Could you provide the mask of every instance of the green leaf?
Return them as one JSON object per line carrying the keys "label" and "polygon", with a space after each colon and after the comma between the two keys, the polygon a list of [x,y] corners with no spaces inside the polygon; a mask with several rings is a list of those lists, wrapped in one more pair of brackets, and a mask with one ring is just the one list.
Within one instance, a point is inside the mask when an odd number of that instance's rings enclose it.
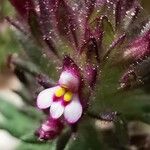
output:
{"label": "green leaf", "polygon": [[39,120],[35,120],[37,119],[32,117],[32,118],[27,115],[26,115],[13,105],[1,99],[0,100],[0,112],[5,118],[5,120],[0,124],[0,128],[7,130],[9,132],[14,136],[21,139],[23,137],[28,134],[34,134],[35,131],[39,125]]}
{"label": "green leaf", "polygon": [[15,12],[11,5],[9,1],[1,1],[0,14],[0,19],[4,19],[4,17],[9,16],[11,15],[12,17],[15,13]]}
{"label": "green leaf", "polygon": [[103,32],[104,30],[102,45],[103,43],[103,48],[106,49],[107,49],[112,42],[114,38],[114,34],[115,36],[114,31],[114,30],[112,25],[110,21],[109,22],[108,18],[104,17],[103,20],[102,24],[103,26]]}
{"label": "green leaf", "polygon": [[34,64],[35,62],[35,65],[39,67],[40,70],[46,73],[51,77],[55,79],[56,79],[57,75],[56,64],[54,64],[55,60],[51,61],[50,60],[47,56],[43,51],[42,47],[36,43],[36,42],[29,38],[22,36],[24,35],[19,35],[18,37],[26,53],[29,57]]}
{"label": "green leaf", "polygon": [[37,140],[37,138],[34,133],[36,131],[35,130],[31,131],[31,132],[24,135],[20,137],[21,140],[27,143],[41,143],[41,142]]}
{"label": "green leaf", "polygon": [[32,34],[35,38],[37,41],[37,42],[41,42],[41,37],[42,37],[39,25],[37,20],[37,16],[35,12],[30,11],[29,14],[28,22],[30,26],[30,30]]}
{"label": "green leaf", "polygon": [[77,134],[77,137],[74,137],[72,136],[69,141],[64,150],[90,150],[88,149],[93,150],[104,150],[104,148],[102,144],[98,135],[99,134],[96,130],[96,129],[91,125],[95,123],[88,120],[87,119],[84,123],[80,124],[79,130]]}
{"label": "green leaf", "polygon": [[39,120],[40,121],[42,119],[43,115],[44,114],[40,111],[39,111],[33,107],[32,106],[29,106],[25,107],[21,109],[21,113],[23,113],[27,116],[35,120]]}
{"label": "green leaf", "polygon": [[0,66],[3,62],[4,64],[5,59],[8,54],[18,52],[20,48],[19,45],[18,41],[16,39],[15,41],[14,32],[8,29],[7,30],[7,26],[6,28],[2,33],[1,31],[0,38],[0,58],[1,56],[0,61]]}
{"label": "green leaf", "polygon": [[57,141],[57,145],[56,149],[59,150],[60,150],[64,149],[69,140],[71,136],[71,131],[69,130],[65,131],[63,132],[65,133],[61,133],[63,134],[59,136]]}
{"label": "green leaf", "polygon": [[56,142],[54,141],[55,142],[51,142],[47,143],[49,142],[45,143],[37,144],[29,143],[25,143],[25,142],[21,144],[20,145],[17,149],[18,150],[55,150],[56,148]]}
{"label": "green leaf", "polygon": [[111,128],[108,130],[102,130],[101,133],[103,136],[103,142],[110,148],[112,148],[116,150],[121,150],[119,149],[125,150],[126,148],[129,144],[128,141],[129,143],[128,132],[126,122],[124,122],[124,120],[117,119],[119,120],[114,123],[115,125],[115,126],[112,130]]}
{"label": "green leaf", "polygon": [[126,150],[126,148],[129,144],[128,141],[129,143],[128,135],[127,137],[128,132],[126,131],[128,131],[123,122],[118,121],[118,122],[115,123],[115,127],[113,128],[112,128],[105,130],[102,129],[101,131],[103,142],[103,144],[107,145],[107,150],[113,149],[116,150]]}
{"label": "green leaf", "polygon": [[122,116],[129,120],[139,120],[144,121],[150,123],[150,111],[146,111],[149,110],[150,110],[150,95],[146,93],[141,89],[137,89],[125,91],[118,91],[117,88],[119,80],[122,74],[122,73],[121,69],[117,69],[107,64],[104,69],[101,75],[101,80],[100,87],[97,87],[97,90],[94,97],[95,101],[92,102],[91,106],[92,106],[91,110],[97,112],[97,113],[106,111],[111,110],[120,112]]}

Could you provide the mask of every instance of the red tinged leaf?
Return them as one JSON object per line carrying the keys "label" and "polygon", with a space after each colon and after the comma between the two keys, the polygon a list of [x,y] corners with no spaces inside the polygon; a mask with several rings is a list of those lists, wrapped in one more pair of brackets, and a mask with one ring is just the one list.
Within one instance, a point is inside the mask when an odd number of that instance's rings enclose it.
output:
{"label": "red tinged leaf", "polygon": [[150,75],[149,77],[150,71],[150,58],[148,58],[144,60],[143,61],[133,65],[133,64],[125,71],[121,77],[120,82],[119,80],[120,85],[119,89],[128,89],[132,88],[137,87],[140,85],[148,85],[150,80]]}
{"label": "red tinged leaf", "polygon": [[115,15],[116,19],[116,28],[119,26],[122,20],[121,15],[122,17],[121,11],[122,13],[122,0],[119,0],[116,5],[116,12],[115,13],[116,17]]}
{"label": "red tinged leaf", "polygon": [[33,9],[34,9],[34,5],[32,1],[33,0],[9,0],[10,2],[15,8],[19,14],[23,17],[27,18],[28,16],[28,12]]}
{"label": "red tinged leaf", "polygon": [[58,1],[56,0],[39,0],[40,14],[40,22],[41,30],[43,35],[43,39],[48,46],[51,51],[57,56],[58,56],[57,50],[56,49],[54,45],[54,43],[59,39],[57,39],[56,20],[55,13]]}
{"label": "red tinged leaf", "polygon": [[99,20],[94,21],[97,23],[93,26],[95,27],[90,27],[88,24],[85,31],[85,39],[83,44],[81,48],[80,49],[80,53],[83,53],[81,52],[86,51],[86,55],[89,62],[90,61],[92,60],[91,57],[95,59],[96,57],[96,61],[99,62],[100,62],[100,53],[102,41],[103,36],[103,32],[100,24],[102,23],[99,23]]}
{"label": "red tinged leaf", "polygon": [[62,1],[59,1],[58,6],[56,11],[57,25],[59,32],[59,34],[64,36],[69,42],[70,40],[70,42],[75,49],[78,49],[77,32],[77,21],[75,17],[71,8],[66,4],[64,0],[60,0]]}
{"label": "red tinged leaf", "polygon": [[138,17],[137,17],[141,11],[139,6],[136,7],[131,9],[127,12],[125,17],[124,20],[125,24],[124,22],[125,26],[125,29],[132,27],[134,22],[135,22]]}
{"label": "red tinged leaf", "polygon": [[77,21],[77,25],[76,29],[78,42],[80,44],[78,44],[79,46],[77,47],[82,47],[80,46],[84,43],[85,37],[86,28],[88,21],[88,10],[89,10],[87,6],[86,8],[86,2],[84,0],[82,1],[78,0],[74,0],[70,1],[71,0],[65,0],[66,4],[69,6],[72,11],[76,21]]}
{"label": "red tinged leaf", "polygon": [[119,85],[119,89],[128,89],[134,86],[135,86],[137,80],[137,76],[135,71],[134,68],[130,68],[125,72],[124,73],[119,81],[120,87]]}
{"label": "red tinged leaf", "polygon": [[96,83],[97,77],[97,68],[90,64],[87,64],[84,69],[84,77],[89,86],[93,89]]}
{"label": "red tinged leaf", "polygon": [[67,35],[69,40],[69,41],[73,41],[74,45],[78,48],[76,49],[80,51],[82,46],[86,43],[87,43],[86,38],[87,31],[86,28],[87,28],[89,19],[96,6],[96,4],[100,4],[100,2],[95,0],[82,0],[84,1],[75,0],[69,1],[71,0],[63,0],[58,2],[60,3],[57,13],[58,17],[59,16],[57,20],[58,20],[58,26],[59,30],[63,35]]}
{"label": "red tinged leaf", "polygon": [[55,12],[57,5],[57,0],[51,0],[53,1],[47,0],[39,0],[40,14],[40,20],[41,26],[45,39],[47,39],[51,38],[55,31],[56,21],[55,16]]}
{"label": "red tinged leaf", "polygon": [[40,26],[38,21],[38,17],[36,13],[37,12],[31,12],[33,11],[29,12],[28,20],[28,24],[30,28],[31,33],[35,38],[37,42],[41,43],[42,37]]}
{"label": "red tinged leaf", "polygon": [[126,38],[126,34],[125,33],[121,35],[115,39],[114,40],[107,50],[105,56],[104,54],[103,61],[104,61],[108,58],[111,53],[113,49],[120,45],[124,42]]}
{"label": "red tinged leaf", "polygon": [[57,15],[58,29],[61,35],[66,36],[69,41],[75,46],[77,50],[79,50],[85,39],[84,35],[86,34],[86,28],[88,21],[88,19],[92,13],[94,9],[96,0],[77,1],[73,0],[75,1],[61,0],[63,1],[59,1],[59,4],[57,10]]}
{"label": "red tinged leaf", "polygon": [[87,45],[87,57],[88,61],[91,61],[91,57],[93,56],[93,58],[96,58],[97,62],[100,62],[99,49],[98,44],[95,38],[91,38]]}
{"label": "red tinged leaf", "polygon": [[85,0],[86,7],[87,11],[86,9],[87,13],[87,14],[88,19],[94,10],[95,4],[96,4],[96,0]]}
{"label": "red tinged leaf", "polygon": [[123,54],[123,57],[128,60],[137,61],[143,59],[148,56],[150,56],[150,30],[146,33],[144,34],[146,35],[140,36],[138,37],[131,42],[126,49]]}
{"label": "red tinged leaf", "polygon": [[104,5],[105,4],[107,0],[96,0],[95,6],[99,6],[97,7]]}
{"label": "red tinged leaf", "polygon": [[[120,0],[116,1],[115,18],[116,16],[116,28],[118,28],[124,20],[125,17],[129,11],[134,10],[131,12],[133,12],[131,16],[131,18],[133,21],[136,17],[139,11],[139,6],[140,8],[139,2],[138,4],[137,0]],[[132,20],[131,23],[133,22]]]}
{"label": "red tinged leaf", "polygon": [[137,0],[125,0],[124,2],[124,6],[126,10],[128,10],[135,7],[139,5],[139,4]]}

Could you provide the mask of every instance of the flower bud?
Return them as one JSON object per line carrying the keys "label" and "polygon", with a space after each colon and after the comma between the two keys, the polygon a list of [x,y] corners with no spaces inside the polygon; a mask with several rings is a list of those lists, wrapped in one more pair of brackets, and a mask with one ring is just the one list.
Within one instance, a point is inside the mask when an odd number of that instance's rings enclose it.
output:
{"label": "flower bud", "polygon": [[129,59],[133,60],[134,61],[140,60],[150,55],[150,48],[149,50],[150,42],[150,31],[148,31],[145,35],[141,36],[140,36],[134,40],[130,44],[127,48],[128,49],[124,51],[123,56],[124,58],[128,60]]}
{"label": "flower bud", "polygon": [[44,140],[50,140],[56,138],[61,132],[63,128],[63,125],[61,121],[49,118],[44,122],[43,122],[41,126],[36,132],[36,136],[38,136],[39,140],[43,141]]}

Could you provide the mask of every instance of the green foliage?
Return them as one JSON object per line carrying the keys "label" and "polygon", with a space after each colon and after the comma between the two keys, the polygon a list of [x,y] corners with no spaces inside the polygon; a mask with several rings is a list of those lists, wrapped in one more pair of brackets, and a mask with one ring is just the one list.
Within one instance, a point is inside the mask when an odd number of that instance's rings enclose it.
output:
{"label": "green foliage", "polygon": [[35,43],[32,39],[29,38],[29,39],[20,34],[18,36],[19,40],[23,47],[27,55],[28,55],[32,62],[34,62],[38,68],[42,71],[46,73],[51,77],[54,79],[57,77],[57,71],[53,63],[55,62],[50,62],[46,55],[42,52],[42,47],[41,47],[38,45],[36,45],[36,41]]}
{"label": "green foliage", "polygon": [[65,150],[85,150],[89,149],[94,150],[100,149],[99,150],[105,149],[104,148],[101,142],[100,141],[99,133],[96,130],[93,126],[94,122],[92,122],[88,120],[87,120],[81,124],[79,128],[79,132],[75,135],[71,137],[68,143],[65,148]]}
{"label": "green foliage", "polygon": [[[118,85],[118,81],[123,71],[123,68],[119,68],[113,67],[111,62],[107,62],[102,71],[100,77],[101,81],[99,85],[97,85],[96,90],[93,97],[90,98],[94,100],[91,102],[89,111],[99,114],[101,112],[112,111],[116,111],[120,113],[115,124],[115,131],[113,131],[106,136],[106,132],[101,132],[96,128],[95,124],[95,120],[90,121],[87,117],[83,122],[81,119],[81,123],[79,126],[79,132],[75,135],[70,135],[70,130],[67,132],[63,132],[59,138],[53,142],[40,142],[34,134],[35,130],[38,128],[43,117],[43,114],[39,113],[34,107],[30,106],[25,106],[24,108],[18,109],[13,105],[1,99],[0,100],[0,113],[4,116],[4,120],[0,122],[0,128],[9,131],[9,133],[21,140],[21,144],[19,145],[18,150],[59,150],[63,149],[68,150],[120,150],[128,145],[127,126],[128,122],[135,120],[139,120],[150,124],[150,95],[141,88],[134,89],[127,91],[120,91],[117,89]],[[20,43],[23,47],[23,49],[32,62],[38,67],[38,71],[44,72],[45,73],[54,79],[57,79],[58,75],[57,69],[54,64],[50,59],[46,57],[41,45],[37,44],[40,40],[38,38],[39,34],[36,29],[36,22],[31,13],[31,29],[36,39],[35,41],[30,38],[28,38],[19,33],[16,39],[16,35],[10,29],[6,29],[0,36],[0,65],[9,53],[20,52]],[[104,20],[103,24],[104,28],[103,49],[107,49],[112,42],[115,36],[114,30],[111,24],[108,20]],[[63,45],[59,49],[65,52],[69,50],[64,46],[69,45],[64,39],[62,43],[58,43],[57,47],[61,44]],[[6,14],[9,14],[9,10],[6,9]],[[7,4],[3,8],[7,8]],[[19,39],[19,42],[16,40]]]}
{"label": "green foliage", "polygon": [[107,19],[108,18],[104,18],[103,22],[104,32],[103,39],[103,43],[104,49],[107,49],[113,40],[114,38],[114,34],[115,34],[113,30],[114,30],[111,24]]}
{"label": "green foliage", "polygon": [[4,118],[0,123],[0,128],[3,129],[7,130],[10,134],[16,137],[21,140],[22,140],[21,144],[18,148],[18,150],[28,150],[39,149],[44,148],[44,150],[45,150],[49,149],[49,145],[52,145],[54,148],[55,144],[53,143],[48,143],[46,144],[37,140],[37,137],[34,136],[35,130],[39,125],[41,118],[41,113],[35,110],[35,108],[26,108],[19,109],[17,108],[13,105],[8,102],[4,101],[5,100],[0,99],[0,112],[4,117]]}
{"label": "green foliage", "polygon": [[[34,134],[35,129],[38,125],[39,121],[32,117],[32,118],[30,117],[26,114],[22,112],[14,106],[13,105],[8,103],[8,102],[1,100],[0,101],[0,111],[5,118],[5,121],[0,124],[0,127],[7,130],[14,136],[18,138],[22,138],[23,137],[27,134],[31,134],[32,133]],[[39,117],[41,116],[40,114]]]}
{"label": "green foliage", "polygon": [[14,10],[12,8],[10,3],[8,2],[10,1],[1,0],[0,3],[1,1],[0,10],[0,21],[2,18],[3,20],[5,16],[7,16],[11,15],[11,17],[14,13]]}
{"label": "green foliage", "polygon": [[16,149],[19,150],[42,150],[40,149],[47,150],[55,150],[55,145],[57,145],[53,142],[54,143],[47,143],[37,144],[27,143],[23,143]]}
{"label": "green foliage", "polygon": [[127,91],[121,91],[117,90],[118,87],[116,86],[119,86],[118,81],[122,73],[120,69],[117,69],[113,67],[110,67],[110,65],[107,65],[104,69],[101,75],[101,80],[100,87],[97,87],[97,89],[95,97],[94,96],[95,101],[91,104],[93,111],[100,112],[104,112],[109,110],[116,111],[120,112],[128,121],[131,120],[140,120],[150,123],[150,117],[149,113],[150,113],[148,110],[150,110],[150,103],[149,98],[150,100],[150,95],[143,90],[141,88]]}
{"label": "green foliage", "polygon": [[7,21],[6,23],[4,20],[4,18],[9,15],[13,16],[14,13],[12,8],[11,7],[10,3],[7,1],[5,1],[1,0],[0,11],[0,67],[1,65],[5,60],[6,56],[11,53],[18,52],[20,48],[18,45],[18,41],[16,40],[15,40],[13,31],[9,28],[8,27]]}
{"label": "green foliage", "polygon": [[[3,25],[0,25],[0,27],[1,28],[5,28],[1,30],[3,30],[3,32],[1,32],[0,37],[0,58],[1,56],[0,60],[0,64],[1,64],[3,63],[5,59],[8,54],[14,53],[19,51],[21,47],[19,47],[19,43],[15,38],[15,36],[12,30],[7,28],[8,27],[5,27],[7,24],[3,24]],[[4,27],[2,27],[1,26],[2,26]]]}

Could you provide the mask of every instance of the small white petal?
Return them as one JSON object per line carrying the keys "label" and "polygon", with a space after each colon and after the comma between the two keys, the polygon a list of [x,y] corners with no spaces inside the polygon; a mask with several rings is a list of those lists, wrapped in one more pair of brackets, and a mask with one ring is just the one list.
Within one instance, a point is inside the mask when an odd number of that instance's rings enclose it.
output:
{"label": "small white petal", "polygon": [[76,91],[78,89],[79,85],[79,79],[75,74],[74,76],[73,72],[69,71],[63,71],[60,76],[59,80],[59,84],[62,85],[63,85],[74,91]]}
{"label": "small white petal", "polygon": [[59,88],[59,86],[57,86],[50,88],[46,89],[39,93],[39,94],[37,98],[37,104],[38,108],[43,109],[50,107],[51,104],[53,100],[53,97],[55,90]]}
{"label": "small white petal", "polygon": [[59,100],[61,101],[53,102],[50,108],[50,113],[52,118],[55,119],[59,119],[57,118],[61,117],[62,113],[63,115],[64,110],[64,106],[61,102],[63,101]]}
{"label": "small white petal", "polygon": [[72,101],[69,103],[71,104],[69,104],[65,107],[64,114],[65,119],[70,123],[74,123],[81,117],[82,113],[83,109],[82,111],[82,106],[79,100],[79,98],[77,94],[76,93],[73,97]]}

